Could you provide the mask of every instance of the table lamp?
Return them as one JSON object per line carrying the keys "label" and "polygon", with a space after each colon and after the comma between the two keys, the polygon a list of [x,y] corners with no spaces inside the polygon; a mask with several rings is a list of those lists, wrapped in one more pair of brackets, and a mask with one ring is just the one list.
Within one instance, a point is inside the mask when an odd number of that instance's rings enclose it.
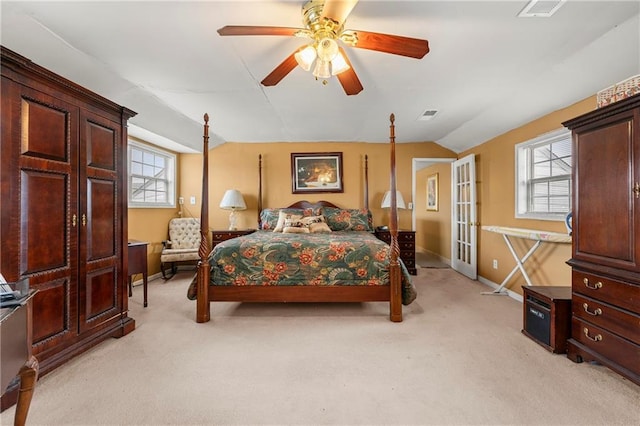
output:
{"label": "table lamp", "polygon": [[226,191],[220,203],[219,207],[226,210],[231,210],[229,217],[230,225],[228,230],[237,230],[237,219],[235,214],[236,210],[246,210],[246,205],[242,195],[239,191],[234,189],[231,189]]}

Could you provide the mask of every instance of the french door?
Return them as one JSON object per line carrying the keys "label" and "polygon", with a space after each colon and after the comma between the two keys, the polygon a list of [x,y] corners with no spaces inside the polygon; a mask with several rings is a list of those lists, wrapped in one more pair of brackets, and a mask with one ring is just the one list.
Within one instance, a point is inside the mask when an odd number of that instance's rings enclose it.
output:
{"label": "french door", "polygon": [[477,222],[475,160],[475,155],[471,154],[452,163],[452,218],[451,222],[452,238],[451,267],[455,270],[472,279],[477,279]]}

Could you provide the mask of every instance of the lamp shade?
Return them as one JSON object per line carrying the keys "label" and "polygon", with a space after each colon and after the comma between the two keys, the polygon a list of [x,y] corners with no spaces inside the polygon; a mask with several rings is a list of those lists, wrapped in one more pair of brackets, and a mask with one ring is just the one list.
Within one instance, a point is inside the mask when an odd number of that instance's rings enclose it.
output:
{"label": "lamp shade", "polygon": [[[381,208],[390,208],[391,206],[391,191],[386,191],[381,204]],[[401,209],[405,209],[406,207],[403,197],[400,191],[396,191],[396,202],[397,208]]]}
{"label": "lamp shade", "polygon": [[220,203],[219,207],[226,210],[246,210],[246,205],[242,195],[239,191],[234,189],[231,189],[226,191]]}

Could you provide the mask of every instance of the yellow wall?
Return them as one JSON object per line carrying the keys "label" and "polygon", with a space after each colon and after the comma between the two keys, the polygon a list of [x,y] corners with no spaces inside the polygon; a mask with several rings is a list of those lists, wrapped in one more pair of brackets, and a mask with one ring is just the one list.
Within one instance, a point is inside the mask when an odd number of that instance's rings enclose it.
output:
{"label": "yellow wall", "polygon": [[[416,246],[418,250],[436,254],[442,258],[449,259],[451,250],[451,167],[449,163],[438,164],[419,170],[416,174],[416,196],[415,202],[416,226]],[[426,210],[426,186],[427,178],[435,174],[438,176],[438,211]]]}
{"label": "yellow wall", "polygon": [[[128,208],[128,239],[148,242],[147,250],[148,270],[148,274],[151,275],[160,272],[160,255],[162,251],[162,241],[167,240],[168,236],[168,223],[171,218],[178,217],[178,208]],[[178,177],[178,183],[180,180],[180,155],[175,153],[177,157],[176,161],[177,165],[176,173]],[[141,143],[145,143],[144,141],[131,137],[129,138]]]}
{"label": "yellow wall", "polygon": [[[228,212],[217,207],[226,189],[234,188],[242,192],[248,209],[238,213],[238,229],[257,227],[258,183],[258,155],[263,154],[263,207],[284,207],[304,198],[310,201],[326,200],[346,209],[364,207],[364,156],[368,154],[369,180],[369,206],[372,211],[375,225],[387,224],[389,213],[380,208],[384,193],[389,187],[389,144],[377,143],[341,143],[320,142],[314,143],[226,143],[210,150],[209,163],[209,207],[210,229],[228,229]],[[290,154],[306,152],[342,152],[344,193],[292,194]],[[396,144],[397,189],[403,193],[407,202],[411,191],[411,165],[413,157],[452,157],[456,154],[432,142]],[[197,206],[188,206],[194,216],[199,216],[202,160],[200,154],[184,154],[180,156],[182,175],[180,190],[185,199],[193,195],[197,195]],[[411,230],[411,211],[399,210],[399,227]]]}
{"label": "yellow wall", "polygon": [[[476,154],[477,209],[479,225],[497,225],[560,232],[567,232],[563,222],[522,219],[515,219],[515,145],[563,127],[562,122],[595,109],[596,102],[594,96],[549,114],[483,143],[461,153],[457,157],[462,158],[470,154]],[[416,172],[416,244],[418,249],[428,251],[446,259],[451,259],[451,168],[449,164],[437,164]],[[571,270],[565,262],[571,257],[571,244],[543,244],[525,264],[531,280],[536,285],[570,285]],[[499,285],[516,264],[501,235],[478,229],[478,275]],[[438,172],[439,182],[439,212],[426,211],[426,177]],[[518,271],[505,286],[521,295],[521,285],[526,284]],[[520,256],[524,255],[532,245],[532,240],[512,239],[515,249]],[[498,270],[492,267],[493,258],[498,260]]]}

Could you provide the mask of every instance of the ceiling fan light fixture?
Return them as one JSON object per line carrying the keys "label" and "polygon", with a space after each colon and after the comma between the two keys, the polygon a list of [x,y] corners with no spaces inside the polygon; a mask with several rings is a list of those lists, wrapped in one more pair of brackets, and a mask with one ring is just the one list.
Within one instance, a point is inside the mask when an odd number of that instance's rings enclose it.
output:
{"label": "ceiling fan light fixture", "polygon": [[296,52],[294,56],[299,66],[306,71],[310,70],[317,56],[316,50],[313,45],[309,45],[297,52]]}
{"label": "ceiling fan light fixture", "polygon": [[333,60],[339,52],[339,48],[336,40],[328,37],[319,40],[316,48],[318,57],[321,60],[325,62],[329,62]]}
{"label": "ceiling fan light fixture", "polygon": [[331,71],[332,75],[337,75],[343,72],[348,70],[350,67],[348,63],[346,61],[342,53],[338,52],[338,53],[335,58],[331,61]]}
{"label": "ceiling fan light fixture", "polygon": [[317,60],[315,68],[313,72],[314,77],[324,79],[330,78],[331,76],[331,63],[329,62],[319,59]]}

